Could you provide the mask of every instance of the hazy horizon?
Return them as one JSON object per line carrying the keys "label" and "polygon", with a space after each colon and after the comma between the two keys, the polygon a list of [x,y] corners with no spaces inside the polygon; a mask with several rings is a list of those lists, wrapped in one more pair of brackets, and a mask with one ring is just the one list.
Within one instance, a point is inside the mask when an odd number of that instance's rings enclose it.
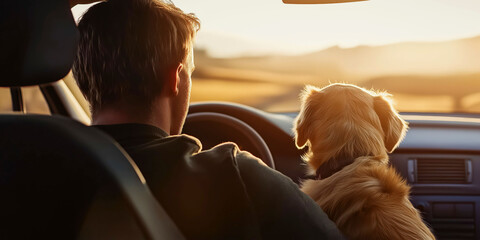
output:
{"label": "hazy horizon", "polygon": [[[426,40],[422,41],[402,41],[389,43],[377,44],[361,44],[353,46],[330,45],[328,46],[316,49],[314,48],[307,50],[304,52],[300,51],[295,53],[268,51],[264,51],[253,53],[246,51],[244,53],[227,55],[221,54],[216,54],[209,51],[210,47],[206,47],[201,44],[196,44],[195,51],[203,51],[209,55],[209,57],[222,59],[223,58],[234,58],[267,57],[276,57],[274,56],[283,57],[281,56],[289,57],[293,57],[306,55],[318,53],[324,51],[331,49],[350,50],[361,48],[377,48],[393,46],[397,45],[410,44],[439,44],[451,42],[468,40],[473,39],[480,39],[480,34],[472,36],[451,39],[431,41]],[[235,39],[237,41],[243,41],[240,39]],[[231,37],[232,40],[235,38]]]}

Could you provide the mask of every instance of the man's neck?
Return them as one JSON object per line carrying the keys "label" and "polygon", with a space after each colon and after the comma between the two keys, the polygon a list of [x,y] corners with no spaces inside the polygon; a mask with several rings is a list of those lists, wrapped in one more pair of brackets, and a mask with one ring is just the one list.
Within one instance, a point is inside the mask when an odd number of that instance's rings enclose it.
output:
{"label": "man's neck", "polygon": [[164,131],[168,134],[170,134],[171,124],[171,113],[170,108],[168,104],[163,104],[160,102],[154,105],[150,111],[132,111],[125,107],[117,106],[113,106],[105,107],[95,112],[92,117],[92,125],[109,125],[116,124],[135,123],[146,124],[158,127]]}

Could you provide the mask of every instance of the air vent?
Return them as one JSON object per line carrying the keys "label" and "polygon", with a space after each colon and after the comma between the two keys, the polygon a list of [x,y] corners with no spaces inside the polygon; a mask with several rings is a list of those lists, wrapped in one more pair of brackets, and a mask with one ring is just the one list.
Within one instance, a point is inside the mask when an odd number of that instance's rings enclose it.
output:
{"label": "air vent", "polygon": [[461,159],[444,159],[422,158],[408,160],[408,180],[413,183],[432,184],[464,184],[472,182],[472,165],[471,160]]}

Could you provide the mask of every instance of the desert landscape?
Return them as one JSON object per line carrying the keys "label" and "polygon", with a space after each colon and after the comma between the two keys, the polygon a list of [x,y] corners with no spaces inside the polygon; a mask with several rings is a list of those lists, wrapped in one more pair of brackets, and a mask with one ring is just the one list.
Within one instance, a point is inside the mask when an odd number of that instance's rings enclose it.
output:
{"label": "desert landscape", "polygon": [[290,112],[299,110],[298,96],[305,84],[312,84],[320,87],[330,83],[338,82],[353,83],[361,86],[391,93],[399,110],[406,112],[480,112],[480,36],[471,38],[440,42],[413,42],[393,44],[382,46],[360,46],[352,48],[333,47],[309,54],[293,56],[264,56],[229,58],[211,58],[206,51],[198,50],[195,53],[196,70],[193,77],[192,101],[229,101],[241,103],[272,112]]}

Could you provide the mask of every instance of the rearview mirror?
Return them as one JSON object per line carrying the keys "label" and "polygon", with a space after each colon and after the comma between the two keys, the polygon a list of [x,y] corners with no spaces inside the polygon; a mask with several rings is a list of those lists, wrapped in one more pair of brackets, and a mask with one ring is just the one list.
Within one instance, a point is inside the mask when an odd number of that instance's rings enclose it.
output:
{"label": "rearview mirror", "polygon": [[320,4],[337,3],[341,3],[354,2],[365,1],[369,1],[367,0],[281,0],[284,2],[282,3],[291,4]]}

